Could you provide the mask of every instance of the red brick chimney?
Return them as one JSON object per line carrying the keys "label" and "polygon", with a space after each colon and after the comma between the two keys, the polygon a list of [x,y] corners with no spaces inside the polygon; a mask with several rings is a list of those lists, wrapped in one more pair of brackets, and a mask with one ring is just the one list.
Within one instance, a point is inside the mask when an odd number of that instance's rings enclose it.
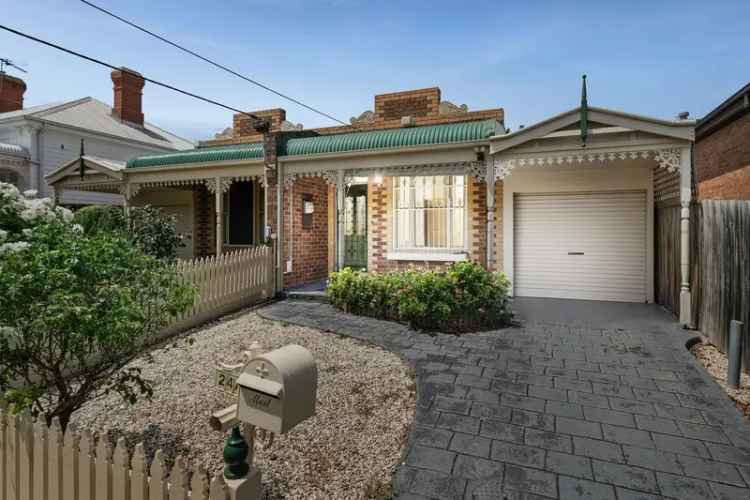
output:
{"label": "red brick chimney", "polygon": [[26,90],[26,85],[24,81],[20,79],[0,71],[0,113],[20,110],[23,109],[23,96]]}
{"label": "red brick chimney", "polygon": [[142,110],[142,92],[145,82],[142,76],[139,73],[124,67],[118,70],[113,70],[111,74],[111,78],[114,84],[114,98],[113,113],[122,120],[140,125],[144,124],[144,116]]}

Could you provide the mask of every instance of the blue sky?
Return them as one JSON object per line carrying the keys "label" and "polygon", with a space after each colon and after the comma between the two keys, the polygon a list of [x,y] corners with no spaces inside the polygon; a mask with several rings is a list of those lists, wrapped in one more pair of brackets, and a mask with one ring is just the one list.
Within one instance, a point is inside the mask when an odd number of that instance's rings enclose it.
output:
{"label": "blue sky", "polygon": [[[684,109],[700,117],[750,80],[746,1],[555,1],[390,2],[374,0],[284,1],[253,0],[209,1],[181,0],[91,0],[119,14],[346,121],[372,106],[373,94],[439,85],[444,99],[473,108],[505,107],[507,127],[526,126],[579,104],[581,73],[589,74],[589,104],[670,119]],[[5,2],[1,23],[111,62],[242,109],[286,108],[288,119],[309,128],[334,123],[220,71],[108,17],[75,0],[26,0]],[[27,106],[91,95],[111,105],[112,91],[107,70],[7,33],[0,31],[0,56],[27,63]],[[207,138],[231,124],[231,112],[149,85],[143,90],[146,119],[191,139]]]}

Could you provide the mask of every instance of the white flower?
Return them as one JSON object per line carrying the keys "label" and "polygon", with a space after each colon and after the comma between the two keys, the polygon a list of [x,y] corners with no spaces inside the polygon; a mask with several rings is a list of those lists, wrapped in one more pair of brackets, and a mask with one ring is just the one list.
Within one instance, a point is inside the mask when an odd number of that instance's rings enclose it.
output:
{"label": "white flower", "polygon": [[60,206],[59,205],[56,209],[57,213],[61,216],[64,221],[68,223],[72,221],[74,217],[74,215],[72,211],[64,207]]}
{"label": "white flower", "polygon": [[1,243],[7,239],[8,233],[9,232],[0,229],[0,243]]}
{"label": "white flower", "polygon": [[84,233],[83,232],[83,226],[82,226],[79,224],[73,224],[72,228],[73,232],[80,234]]}
{"label": "white flower", "polygon": [[21,230],[23,234],[26,238],[30,238],[31,237],[33,233],[32,229],[28,229],[29,228]]}
{"label": "white flower", "polygon": [[11,242],[0,245],[0,255],[3,255],[7,253],[12,253],[22,251],[30,247],[30,244],[26,242]]}
{"label": "white flower", "polygon": [[31,189],[23,192],[23,195],[27,198],[36,198],[38,194],[38,191],[33,189]]}

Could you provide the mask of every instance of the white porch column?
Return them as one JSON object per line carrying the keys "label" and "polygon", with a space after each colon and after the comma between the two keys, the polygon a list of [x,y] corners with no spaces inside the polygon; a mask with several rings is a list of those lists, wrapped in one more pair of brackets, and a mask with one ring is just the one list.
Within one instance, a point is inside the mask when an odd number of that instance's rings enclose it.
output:
{"label": "white porch column", "polygon": [[681,280],[680,303],[680,322],[683,326],[692,327],[690,276],[690,205],[692,198],[692,168],[691,147],[682,147],[680,154],[680,192],[681,214]]}
{"label": "white porch column", "polygon": [[335,261],[337,264],[336,269],[339,270],[343,269],[344,265],[345,228],[344,212],[345,198],[345,176],[343,170],[337,171],[336,186],[336,215],[337,219],[336,252],[336,257]]}
{"label": "white porch column", "polygon": [[216,255],[219,256],[222,252],[222,239],[223,234],[222,227],[222,218],[223,212],[222,208],[223,196],[221,177],[215,177],[215,216],[216,224],[215,222],[216,232]]}
{"label": "white porch column", "polygon": [[494,258],[495,234],[494,228],[495,192],[495,183],[494,166],[492,160],[486,160],[486,167],[485,179],[486,189],[486,208],[487,212],[486,221],[486,268],[490,271],[494,270],[495,266]]}

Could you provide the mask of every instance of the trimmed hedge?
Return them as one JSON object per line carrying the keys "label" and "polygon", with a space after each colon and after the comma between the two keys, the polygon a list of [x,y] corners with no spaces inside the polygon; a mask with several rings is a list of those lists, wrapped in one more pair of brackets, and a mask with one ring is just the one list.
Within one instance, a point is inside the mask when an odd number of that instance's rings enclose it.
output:
{"label": "trimmed hedge", "polygon": [[349,313],[408,323],[413,329],[458,333],[499,328],[509,325],[512,319],[509,294],[510,282],[504,274],[488,272],[476,263],[459,262],[438,270],[420,270],[413,268],[408,270],[383,273],[368,273],[347,269],[330,274],[327,293],[333,305]]}

